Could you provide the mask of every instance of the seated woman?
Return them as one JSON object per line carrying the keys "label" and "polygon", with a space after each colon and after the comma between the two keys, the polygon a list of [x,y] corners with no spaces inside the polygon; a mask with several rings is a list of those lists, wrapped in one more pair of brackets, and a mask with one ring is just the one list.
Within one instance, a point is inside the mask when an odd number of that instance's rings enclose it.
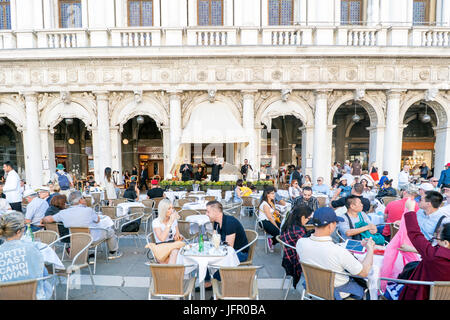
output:
{"label": "seated woman", "polygon": [[[294,247],[296,246],[298,239],[309,236],[314,231],[308,232],[304,226],[305,226],[313,215],[313,211],[308,207],[304,205],[295,207],[288,217],[281,230],[280,239],[284,242]],[[295,289],[301,276],[301,267],[296,250],[285,246],[282,262],[282,265],[286,272],[286,275],[289,275],[293,277],[293,284]]]}
{"label": "seated woman", "polygon": [[267,239],[269,251],[273,253],[273,246],[277,243],[276,236],[280,234],[280,227],[281,223],[280,216],[279,212],[275,208],[275,189],[273,186],[269,186],[264,190],[263,194],[259,208],[259,215],[258,213],[260,223],[266,232],[272,236],[272,238],[268,237]]}
{"label": "seated woman", "polygon": [[392,178],[390,181],[389,179],[384,181],[383,186],[376,196],[376,198],[380,198],[388,196],[394,196],[394,198],[397,194],[396,190],[393,188],[392,187]]}
{"label": "seated woman", "polygon": [[[52,216],[56,214],[60,211],[66,209],[66,205],[67,199],[65,195],[55,195],[52,199],[49,207],[45,213],[45,217],[50,215]],[[58,228],[60,236],[61,237],[62,237],[69,234],[69,229],[65,228],[63,224],[58,224]],[[70,238],[66,238],[61,240],[61,241],[66,243],[70,243]]]}
{"label": "seated woman", "polygon": [[293,179],[291,183],[291,185],[288,190],[289,194],[289,197],[291,201],[295,200],[296,198],[300,196],[302,191],[300,187],[299,186],[298,181],[295,179]]}
{"label": "seated woman", "polygon": [[312,180],[310,176],[309,175],[305,175],[304,179],[304,183],[302,184],[302,188],[306,187],[307,186],[312,187]]}
{"label": "seated woman", "polygon": [[[174,241],[181,241],[183,238],[179,232],[177,220],[178,216],[177,212],[173,208],[172,204],[169,199],[164,199],[159,202],[158,209],[158,217],[153,220],[152,225],[156,243],[160,243]],[[177,255],[180,249],[172,249],[168,258],[164,261],[159,261],[159,263],[174,264],[176,263]]]}
{"label": "seated woman", "polygon": [[336,198],[338,194],[341,197],[346,197],[350,195],[351,195],[352,188],[347,183],[347,179],[344,177],[341,178],[334,195]]}
{"label": "seated woman", "polygon": [[139,199],[139,190],[135,181],[134,181],[130,183],[128,188],[125,191],[123,195],[123,197],[128,199],[130,201],[136,201],[136,199]]}
{"label": "seated woman", "polygon": [[[4,214],[0,216],[0,237],[6,240],[0,247],[0,265],[5,266],[0,274],[0,282],[7,282],[20,281],[40,278],[49,274],[44,265],[44,259],[42,254],[38,247],[36,242],[31,242],[21,239],[26,229],[24,217],[22,213],[15,211]],[[53,286],[47,281],[39,281],[36,293],[37,299],[48,299],[52,296]]]}
{"label": "seated woman", "polygon": [[371,187],[369,187],[369,183],[367,179],[363,178],[360,183],[363,185],[363,193],[366,193],[371,191]]}
{"label": "seated woman", "polygon": [[241,202],[242,200],[242,194],[241,189],[243,186],[243,181],[242,179],[238,179],[236,183],[236,187],[234,191],[233,202]]}
{"label": "seated woman", "polygon": [[[414,200],[408,199],[405,205],[407,211],[404,216],[408,237],[421,256],[422,260],[418,264],[409,280],[422,281],[450,281],[450,223],[444,224],[436,234],[437,246],[432,246],[422,233],[417,222],[417,216],[415,212],[415,206],[416,204]],[[429,300],[430,287],[422,285],[405,285],[399,297],[399,300]]]}

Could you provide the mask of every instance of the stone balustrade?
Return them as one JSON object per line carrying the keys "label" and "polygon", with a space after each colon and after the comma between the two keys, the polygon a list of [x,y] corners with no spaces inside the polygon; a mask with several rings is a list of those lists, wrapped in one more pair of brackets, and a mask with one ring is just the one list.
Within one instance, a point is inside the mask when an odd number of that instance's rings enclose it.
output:
{"label": "stone balustrade", "polygon": [[125,47],[180,46],[184,45],[195,46],[232,46],[236,45],[293,46],[336,46],[359,47],[450,47],[450,28],[417,26],[413,27],[395,27],[335,26],[270,26],[268,27],[199,27],[177,28],[144,27],[101,29],[73,29],[0,31],[0,49],[97,47],[102,46]]}

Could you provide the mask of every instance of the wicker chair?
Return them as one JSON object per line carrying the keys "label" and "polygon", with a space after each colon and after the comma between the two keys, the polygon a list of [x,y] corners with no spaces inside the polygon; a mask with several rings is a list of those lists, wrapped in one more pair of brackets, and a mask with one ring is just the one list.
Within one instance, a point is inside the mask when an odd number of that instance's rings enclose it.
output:
{"label": "wicker chair", "polygon": [[183,207],[186,203],[194,202],[189,199],[178,199],[178,203],[177,201],[179,207]]}
{"label": "wicker chair", "polygon": [[249,248],[248,253],[248,257],[246,261],[240,263],[240,266],[248,265],[252,265],[253,261],[253,258],[258,238],[258,234],[255,230],[245,229],[246,236],[249,243],[245,246],[236,251],[236,253],[241,251],[248,247]]}
{"label": "wicker chair", "polygon": [[195,232],[196,233],[191,233],[191,225],[193,222],[186,221],[182,220],[178,220],[178,228],[180,233],[186,240],[190,241],[198,237],[199,236],[200,230],[200,228],[198,228],[199,231]]}
{"label": "wicker chair", "polygon": [[195,266],[193,265],[184,266],[186,265],[160,264],[150,264],[151,278],[148,299],[151,300],[153,295],[162,299],[163,297],[170,298],[184,298],[189,297],[190,301],[193,295],[196,276],[190,278],[186,280],[184,278],[185,268],[190,268]]}
{"label": "wicker chair", "polygon": [[[94,269],[93,273],[95,274],[96,272],[97,256],[97,247],[104,243],[105,249],[106,262],[108,262],[108,251],[106,239],[106,236],[101,238],[101,239],[96,241],[92,241],[91,245],[89,249],[94,249]],[[71,227],[70,229],[69,227],[70,233],[70,234],[81,233],[90,234],[91,229],[92,230],[101,230],[106,233],[106,229],[100,228],[80,227]]]}
{"label": "wicker chair", "polygon": [[[237,299],[241,300],[254,299],[259,300],[259,297],[257,283],[257,271],[263,267],[261,266],[245,266],[243,267],[218,267],[221,279],[220,283],[217,279],[212,279],[213,293],[214,299]],[[212,269],[217,268],[217,266],[211,266]]]}
{"label": "wicker chair", "polygon": [[[58,234],[58,238],[62,236],[59,229],[59,226],[65,226],[61,223],[46,223],[45,225],[44,223],[45,230],[47,230],[55,232]],[[64,256],[66,247],[68,243],[69,242],[57,242],[56,241],[55,246],[62,247],[61,261],[62,260],[64,260]]]}
{"label": "wicker chair", "polygon": [[399,230],[399,227],[392,223],[390,225],[389,223],[390,233],[390,239],[394,239],[393,238]]}
{"label": "wicker chair", "polygon": [[144,210],[144,216],[141,221],[142,224],[145,224],[145,234],[147,234],[148,230],[148,226],[151,225],[151,221],[152,221],[154,216],[153,215],[155,208],[155,206],[156,202],[152,199],[145,199],[147,200],[142,200],[142,205],[143,203],[145,207]]}
{"label": "wicker chair", "polygon": [[117,207],[117,205],[123,203],[127,203],[128,201],[128,199],[126,198],[120,198],[118,199],[113,199],[109,200],[109,206]]}
{"label": "wicker chair", "polygon": [[206,202],[207,200],[207,202],[216,200],[216,197],[214,196],[205,196],[204,198]]}
{"label": "wicker chair", "polygon": [[334,285],[335,273],[329,270],[326,270],[318,267],[303,263],[301,263],[302,271],[305,278],[306,284],[306,289],[302,298],[302,300],[306,298],[307,299],[334,300]]}
{"label": "wicker chair", "polygon": [[93,201],[92,197],[85,197],[86,205],[88,207],[93,208]]}
{"label": "wicker chair", "polygon": [[[30,279],[18,281],[6,282],[0,282],[0,301],[9,300],[37,300],[36,293],[38,282],[42,280],[46,280],[54,277],[54,275],[50,275],[48,276],[35,279]],[[56,299],[55,287],[53,287],[53,294]]]}
{"label": "wicker chair", "polygon": [[196,197],[191,196],[187,196],[182,199],[188,200],[192,202],[194,202],[198,201],[198,198]]}
{"label": "wicker chair", "polygon": [[91,269],[88,262],[88,255],[89,249],[92,245],[93,242],[92,237],[89,233],[71,233],[71,234],[58,239],[57,242],[66,237],[70,237],[71,250],[69,256],[71,263],[63,270],[57,270],[56,273],[57,276],[63,276],[67,278],[66,283],[66,300],[68,300],[69,293],[70,287],[70,278],[73,273],[79,273],[81,269],[88,267],[94,292],[96,292],[94,280],[92,274]]}
{"label": "wicker chair", "polygon": [[[289,278],[289,281],[287,290],[285,295],[284,300],[286,300],[289,293],[291,287],[293,283],[293,278],[291,275],[287,275],[285,270],[283,280],[281,285],[281,289],[283,289],[286,278],[290,277]],[[276,238],[282,247],[282,251],[281,249],[282,254],[283,254],[286,247],[296,250],[296,248],[284,242],[280,239],[280,235],[277,235]]]}
{"label": "wicker chair", "polygon": [[134,208],[130,208],[130,214],[126,217],[130,220],[128,220],[121,225],[117,234],[119,243],[121,237],[130,235],[135,236],[135,242],[136,248],[138,247],[137,240],[138,238],[139,240],[139,228],[135,231],[123,231],[123,228],[130,224],[134,222],[143,221],[141,220],[144,216],[143,208],[135,207]]}
{"label": "wicker chair", "polygon": [[420,285],[430,286],[430,293],[429,300],[450,300],[450,281],[439,281],[431,282],[427,281],[405,280],[393,278],[380,277],[379,280],[394,282],[403,284]]}
{"label": "wicker chair", "polygon": [[58,239],[59,237],[59,233],[49,230],[42,230],[34,232],[34,238],[36,239],[40,239],[41,242],[46,244],[48,245],[52,243]]}
{"label": "wicker chair", "polygon": [[193,215],[198,215],[201,213],[196,210],[185,210],[183,209],[177,213],[179,214],[181,220],[186,220],[187,217]]}
{"label": "wicker chair", "polygon": [[326,203],[327,199],[326,197],[319,196],[321,197],[317,197],[318,202],[319,206],[319,208],[324,207],[326,207]]}
{"label": "wicker chair", "polygon": [[249,213],[250,209],[254,209],[253,202],[253,198],[249,196],[242,196],[242,207],[243,207],[245,212]]}
{"label": "wicker chair", "polygon": [[[148,249],[146,255],[149,260],[146,264],[149,265],[152,263],[158,263],[157,259],[156,259],[151,250],[152,249]],[[156,243],[156,238],[155,240],[154,232],[150,232],[145,238],[147,244],[154,243]]]}
{"label": "wicker chair", "polygon": [[234,216],[236,219],[240,220],[241,218],[241,214],[242,202],[241,202],[233,204],[230,208],[222,210],[224,211],[224,213]]}

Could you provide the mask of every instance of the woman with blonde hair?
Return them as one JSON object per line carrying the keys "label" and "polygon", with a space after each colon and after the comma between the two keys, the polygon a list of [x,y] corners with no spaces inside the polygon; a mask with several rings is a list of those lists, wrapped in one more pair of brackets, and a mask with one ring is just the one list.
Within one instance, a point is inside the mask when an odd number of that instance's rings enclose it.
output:
{"label": "woman with blonde hair", "polygon": [[[0,266],[7,266],[0,275],[0,283],[5,282],[20,281],[40,278],[47,275],[48,273],[44,265],[44,259],[42,254],[35,242],[26,241],[21,239],[26,229],[24,217],[22,213],[15,211],[4,214],[0,216],[0,237],[6,240],[0,247]],[[38,284],[36,294],[37,299],[48,299],[52,296],[53,286],[46,281],[39,281]]]}
{"label": "woman with blonde hair", "polygon": [[[158,218],[154,219],[152,223],[152,226],[156,243],[156,244],[165,242],[180,241],[183,239],[179,231],[177,221],[178,217],[179,217],[177,213],[174,209],[172,204],[169,199],[164,199],[159,202],[158,208]],[[175,264],[177,259],[178,249],[172,249],[168,258],[164,261],[159,261],[160,263],[164,263]]]}

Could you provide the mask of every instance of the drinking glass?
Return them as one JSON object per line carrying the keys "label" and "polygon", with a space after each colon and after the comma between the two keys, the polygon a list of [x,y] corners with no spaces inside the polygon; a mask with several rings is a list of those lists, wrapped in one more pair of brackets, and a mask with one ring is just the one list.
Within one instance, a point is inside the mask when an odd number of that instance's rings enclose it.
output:
{"label": "drinking glass", "polygon": [[216,250],[219,249],[220,244],[221,240],[220,234],[216,233],[215,232],[212,236],[212,240],[214,247]]}

